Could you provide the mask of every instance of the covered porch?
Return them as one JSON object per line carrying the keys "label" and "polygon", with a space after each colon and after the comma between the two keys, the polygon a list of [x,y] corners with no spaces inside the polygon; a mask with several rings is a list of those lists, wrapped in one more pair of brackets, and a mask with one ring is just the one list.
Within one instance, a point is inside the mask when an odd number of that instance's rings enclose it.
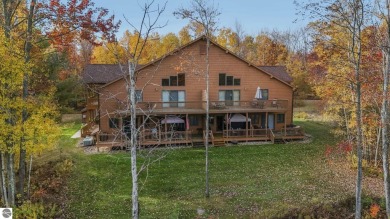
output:
{"label": "covered porch", "polygon": [[[216,146],[218,145],[222,146],[228,143],[264,141],[278,142],[279,140],[284,141],[299,139],[304,139],[305,136],[302,128],[287,123],[284,117],[285,114],[279,110],[274,112],[250,111],[242,113],[235,113],[219,110],[210,113],[209,126],[209,143]],[[147,147],[165,145],[183,145],[187,146],[204,145],[207,133],[205,127],[205,114],[188,113],[184,114],[169,114],[159,115],[137,116],[138,138],[141,147]],[[129,117],[119,117],[119,124],[117,132],[109,134],[98,132],[96,137],[97,141],[97,145],[109,145],[116,146],[121,145],[123,146],[130,136],[130,122]]]}

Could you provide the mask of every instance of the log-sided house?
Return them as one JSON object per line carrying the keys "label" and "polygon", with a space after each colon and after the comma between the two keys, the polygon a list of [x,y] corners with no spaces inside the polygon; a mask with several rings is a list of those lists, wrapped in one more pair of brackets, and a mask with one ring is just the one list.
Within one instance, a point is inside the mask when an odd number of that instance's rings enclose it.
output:
{"label": "log-sided house", "polygon": [[[228,142],[253,141],[273,141],[277,138],[282,140],[304,138],[301,128],[292,126],[293,108],[293,90],[290,84],[292,80],[283,66],[256,66],[234,54],[211,40],[209,55],[209,85],[210,142],[215,145],[224,144]],[[191,145],[203,143],[205,134],[206,98],[206,83],[205,79],[206,65],[206,37],[201,37],[144,66],[139,66],[136,70],[137,79],[136,84],[137,118],[136,124],[140,128],[139,139],[142,145],[151,145],[182,144]],[[95,135],[98,144],[115,145],[122,145],[124,136],[117,136],[129,132],[128,95],[128,87],[126,81],[127,67],[118,65],[88,65],[84,71],[83,78],[90,91],[84,115],[87,124],[83,130],[83,135]]]}

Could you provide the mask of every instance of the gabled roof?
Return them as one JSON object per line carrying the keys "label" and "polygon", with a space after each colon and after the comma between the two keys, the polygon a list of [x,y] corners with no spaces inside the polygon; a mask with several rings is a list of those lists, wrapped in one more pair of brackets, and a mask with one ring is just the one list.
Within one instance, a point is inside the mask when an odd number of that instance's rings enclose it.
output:
{"label": "gabled roof", "polygon": [[82,74],[82,81],[87,84],[105,84],[115,80],[118,79],[123,76],[123,74],[119,65],[117,64],[88,64],[90,65],[86,65]]}
{"label": "gabled roof", "polygon": [[[87,65],[86,65],[82,74],[82,81],[87,84],[106,84],[110,82],[115,81],[121,78],[126,74],[127,74],[126,65],[112,64],[89,64]],[[140,65],[138,65],[138,68],[143,67]]]}
{"label": "gabled roof", "polygon": [[258,66],[258,68],[265,72],[266,72],[274,76],[274,77],[284,81],[288,83],[291,83],[293,79],[292,78],[287,72],[287,70],[285,66]]}
{"label": "gabled roof", "polygon": [[[288,74],[286,70],[285,66],[257,66],[250,62],[242,58],[215,42],[211,39],[210,40],[211,44],[215,45],[216,46],[239,59],[240,60],[247,63],[248,65],[258,69],[263,72],[267,74],[271,77],[291,87],[291,83],[292,79]],[[159,62],[168,56],[169,56],[201,40],[205,40],[207,37],[203,35],[184,45],[178,48],[151,62],[142,66],[138,64],[136,71],[138,71],[142,70],[142,69]],[[121,77],[119,77],[107,83],[106,84],[102,86],[105,87],[121,79]]]}

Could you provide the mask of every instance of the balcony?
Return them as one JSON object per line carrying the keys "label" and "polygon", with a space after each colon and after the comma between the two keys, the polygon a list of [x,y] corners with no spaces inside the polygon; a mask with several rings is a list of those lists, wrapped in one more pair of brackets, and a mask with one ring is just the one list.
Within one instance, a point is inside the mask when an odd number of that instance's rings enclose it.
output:
{"label": "balcony", "polygon": [[[243,111],[246,112],[284,112],[288,109],[289,101],[285,100],[276,99],[274,100],[263,100],[241,101],[215,101],[211,100],[209,103],[209,113],[222,113],[227,112],[232,113],[236,112],[238,113]],[[193,113],[197,114],[205,113],[206,107],[206,101],[187,101],[185,102],[141,102],[137,104],[137,114],[160,113],[178,113],[182,114],[189,113]]]}
{"label": "balcony", "polygon": [[87,99],[86,108],[88,110],[93,110],[98,108],[98,98],[89,98]]}

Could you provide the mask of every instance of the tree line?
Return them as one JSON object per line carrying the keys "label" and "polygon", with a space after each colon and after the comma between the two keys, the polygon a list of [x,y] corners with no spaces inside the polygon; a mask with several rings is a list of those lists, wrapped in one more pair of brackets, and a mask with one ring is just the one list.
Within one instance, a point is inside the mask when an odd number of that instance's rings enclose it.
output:
{"label": "tree line", "polygon": [[237,22],[234,26],[205,30],[205,26],[192,20],[176,34],[170,33],[163,35],[152,31],[146,35],[140,35],[141,31],[126,31],[119,40],[114,35],[119,25],[105,8],[95,8],[93,2],[88,0],[63,1],[55,0],[46,1],[32,0],[3,0],[0,6],[0,99],[0,191],[3,204],[8,207],[20,204],[26,199],[27,158],[53,145],[58,135],[55,119],[58,113],[56,102],[62,107],[79,108],[83,96],[81,87],[79,93],[71,89],[80,84],[78,78],[85,65],[90,63],[109,64],[125,63],[129,65],[129,73],[133,72],[132,63],[143,64],[148,63],[206,33],[214,41],[220,44],[240,57],[256,65],[285,65],[294,80],[293,87],[296,98],[319,98],[325,103],[324,112],[336,123],[335,133],[344,139],[337,147],[342,147],[354,154],[358,164],[356,196],[356,218],[361,218],[361,186],[364,166],[382,166],[384,177],[387,214],[390,215],[390,178],[388,172],[388,90],[390,62],[390,0],[341,0],[297,1],[297,6],[313,20],[306,27],[295,31],[262,31],[256,35],[246,34],[242,25]]}

